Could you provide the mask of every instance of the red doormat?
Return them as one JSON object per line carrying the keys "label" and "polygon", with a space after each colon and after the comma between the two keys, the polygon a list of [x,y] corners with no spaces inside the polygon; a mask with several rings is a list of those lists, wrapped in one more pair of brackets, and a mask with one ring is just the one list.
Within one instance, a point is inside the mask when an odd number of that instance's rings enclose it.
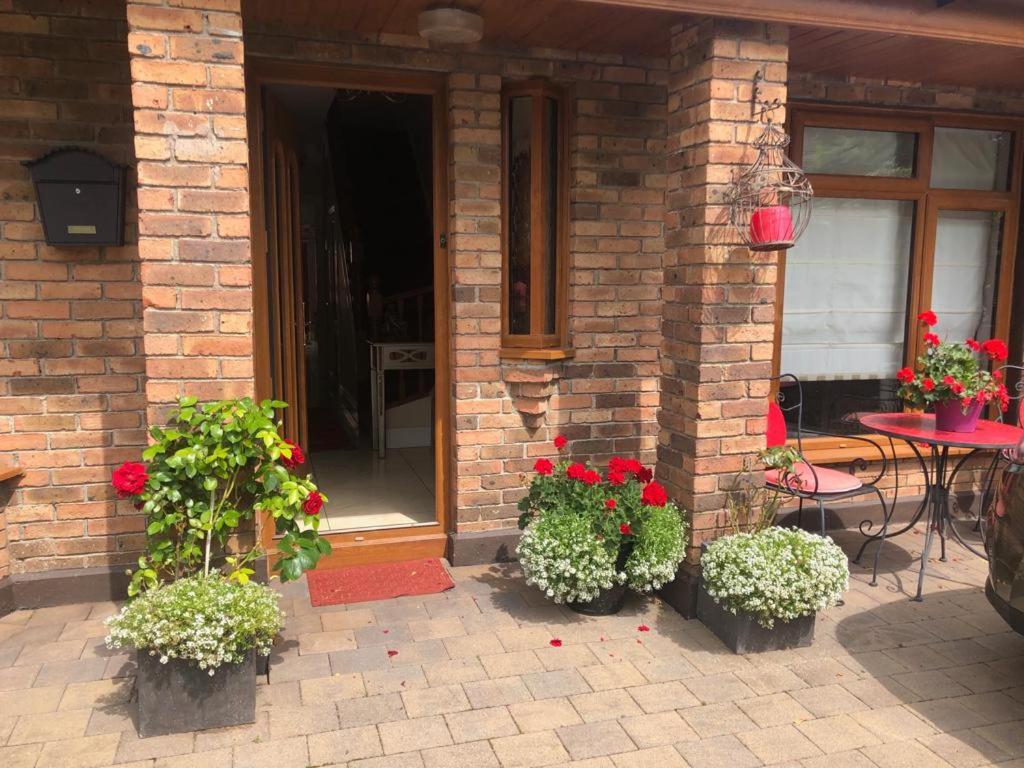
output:
{"label": "red doormat", "polygon": [[429,558],[417,560],[385,564],[358,565],[332,569],[307,571],[307,581],[312,605],[316,607],[387,599],[401,596],[439,593],[454,587],[454,583],[439,559]]}

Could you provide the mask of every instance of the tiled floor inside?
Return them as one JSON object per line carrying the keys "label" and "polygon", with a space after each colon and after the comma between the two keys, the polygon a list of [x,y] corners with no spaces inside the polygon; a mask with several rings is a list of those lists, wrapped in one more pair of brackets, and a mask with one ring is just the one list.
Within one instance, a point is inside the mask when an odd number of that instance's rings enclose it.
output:
{"label": "tiled floor inside", "polygon": [[733,656],[698,622],[685,620],[654,599],[637,598],[616,618],[586,618],[550,604],[524,583],[513,565],[453,569],[457,587],[445,594],[326,609],[311,609],[303,582],[281,589],[288,623],[273,660],[270,682],[259,685],[256,725],[138,740],[131,721],[132,660],[104,649],[102,619],[113,605],[77,605],[11,614],[0,621],[0,767],[117,766],[136,768],[343,766],[347,768],[525,768],[554,765],[582,768],[740,768],[764,765],[810,768],[927,768],[932,766],[1024,768],[1024,638],[1008,630],[982,594],[985,564],[953,545],[948,563],[935,562],[923,604],[908,601],[921,535],[908,534],[887,547],[877,588],[858,566],[845,605],[819,617],[815,642],[811,648],[752,656]]}
{"label": "tiled floor inside", "polygon": [[315,453],[309,457],[316,483],[329,500],[321,517],[321,532],[381,529],[433,523],[435,519],[434,458],[432,447],[390,449],[383,460],[372,450],[340,450]]}

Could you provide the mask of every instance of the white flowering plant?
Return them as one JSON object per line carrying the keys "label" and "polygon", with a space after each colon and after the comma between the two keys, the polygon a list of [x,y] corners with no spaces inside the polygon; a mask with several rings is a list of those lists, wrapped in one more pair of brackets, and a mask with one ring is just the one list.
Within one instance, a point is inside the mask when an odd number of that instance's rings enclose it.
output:
{"label": "white flowering plant", "polygon": [[[625,584],[639,592],[649,592],[672,580],[684,555],[686,522],[661,485],[653,480],[651,471],[635,459],[611,458],[605,474],[587,465],[563,459],[555,463],[545,457],[537,460],[528,494],[519,501],[521,537],[517,552],[527,583],[535,585],[556,603],[593,601],[602,590]],[[568,442],[559,435],[554,444],[560,452]]]}
{"label": "white flowering plant", "polygon": [[748,613],[767,629],[773,627],[775,621],[787,622],[837,605],[849,585],[849,569],[846,555],[832,540],[799,529],[772,527],[755,532],[732,534],[709,544],[700,559],[705,590],[715,601],[734,614]]}
{"label": "white flowering plant", "polygon": [[273,638],[283,626],[276,592],[255,582],[239,583],[215,574],[186,577],[145,591],[122,608],[120,613],[107,619],[108,635],[105,643],[112,648],[131,647],[158,658],[162,664],[174,659],[192,663],[212,675],[220,665],[242,662],[251,649],[261,656],[269,654]]}

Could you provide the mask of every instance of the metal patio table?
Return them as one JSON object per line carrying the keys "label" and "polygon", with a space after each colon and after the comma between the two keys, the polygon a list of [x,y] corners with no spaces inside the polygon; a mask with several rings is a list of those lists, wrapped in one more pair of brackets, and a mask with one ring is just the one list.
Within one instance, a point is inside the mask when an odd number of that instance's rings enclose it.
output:
{"label": "metal patio table", "polygon": [[[868,537],[859,554],[873,540],[878,540],[880,548],[886,538],[910,531],[928,510],[928,524],[922,553],[916,595],[913,599],[920,602],[929,554],[936,531],[939,535],[942,561],[946,561],[946,537],[947,529],[960,544],[975,555],[987,559],[985,553],[976,549],[964,540],[954,525],[949,506],[949,480],[957,472],[947,473],[950,448],[969,448],[969,453],[959,461],[957,468],[970,456],[979,451],[996,451],[1015,448],[1024,436],[1024,430],[1016,426],[988,420],[979,420],[976,431],[969,433],[951,432],[936,430],[934,414],[908,413],[872,413],[859,416],[859,422],[870,432],[905,441],[912,449],[920,465],[925,479],[926,491],[924,500],[909,523],[898,531],[887,533],[887,520],[879,533]],[[930,448],[931,469],[918,447],[925,444]],[[877,557],[874,566],[877,573]]]}

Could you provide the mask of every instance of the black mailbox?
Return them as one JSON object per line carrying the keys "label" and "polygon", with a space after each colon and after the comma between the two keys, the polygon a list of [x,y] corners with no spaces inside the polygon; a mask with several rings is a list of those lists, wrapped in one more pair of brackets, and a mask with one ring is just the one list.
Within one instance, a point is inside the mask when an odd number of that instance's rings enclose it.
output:
{"label": "black mailbox", "polygon": [[97,153],[75,147],[68,147],[55,150],[36,160],[26,162],[35,188],[46,241],[49,245],[72,246],[123,245],[124,235],[125,180],[126,168],[111,162]]}

